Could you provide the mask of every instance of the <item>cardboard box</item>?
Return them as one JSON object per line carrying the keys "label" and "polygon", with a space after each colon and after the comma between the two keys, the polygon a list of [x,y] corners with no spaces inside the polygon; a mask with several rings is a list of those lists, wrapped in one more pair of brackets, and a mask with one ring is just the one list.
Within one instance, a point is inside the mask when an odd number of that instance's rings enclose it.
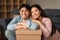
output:
{"label": "cardboard box", "polygon": [[23,29],[18,29],[20,30],[16,30],[16,40],[41,40],[42,31],[39,29],[40,30],[35,30]]}

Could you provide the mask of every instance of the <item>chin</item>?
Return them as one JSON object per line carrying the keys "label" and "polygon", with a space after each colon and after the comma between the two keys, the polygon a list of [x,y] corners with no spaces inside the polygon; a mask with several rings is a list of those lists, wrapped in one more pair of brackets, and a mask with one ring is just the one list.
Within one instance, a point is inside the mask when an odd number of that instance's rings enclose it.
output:
{"label": "chin", "polygon": [[23,17],[23,19],[26,19],[28,17]]}
{"label": "chin", "polygon": [[37,19],[39,17],[35,16],[33,18]]}
{"label": "chin", "polygon": [[27,19],[25,17],[22,19]]}
{"label": "chin", "polygon": [[38,18],[34,18],[32,19],[36,19]]}

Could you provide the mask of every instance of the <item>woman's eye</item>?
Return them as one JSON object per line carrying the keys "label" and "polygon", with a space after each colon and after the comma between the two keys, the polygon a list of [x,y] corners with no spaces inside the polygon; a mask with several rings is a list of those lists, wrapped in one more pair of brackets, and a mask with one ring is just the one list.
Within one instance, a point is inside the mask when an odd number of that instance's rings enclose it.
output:
{"label": "woman's eye", "polygon": [[37,12],[37,10],[34,11]]}

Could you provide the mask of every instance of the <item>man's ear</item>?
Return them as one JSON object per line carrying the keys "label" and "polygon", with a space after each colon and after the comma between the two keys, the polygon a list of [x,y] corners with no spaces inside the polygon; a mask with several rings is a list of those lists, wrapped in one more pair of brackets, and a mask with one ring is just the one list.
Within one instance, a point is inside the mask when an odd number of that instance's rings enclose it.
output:
{"label": "man's ear", "polygon": [[19,9],[19,13],[20,15],[20,11]]}

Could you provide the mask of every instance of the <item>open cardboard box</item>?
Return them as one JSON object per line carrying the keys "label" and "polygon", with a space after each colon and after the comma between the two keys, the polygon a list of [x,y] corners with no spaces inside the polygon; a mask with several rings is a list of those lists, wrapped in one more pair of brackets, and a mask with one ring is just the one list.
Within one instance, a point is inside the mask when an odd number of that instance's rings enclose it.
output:
{"label": "open cardboard box", "polygon": [[41,40],[42,31],[39,29],[40,30],[35,30],[23,29],[18,29],[20,30],[16,30],[16,40]]}

